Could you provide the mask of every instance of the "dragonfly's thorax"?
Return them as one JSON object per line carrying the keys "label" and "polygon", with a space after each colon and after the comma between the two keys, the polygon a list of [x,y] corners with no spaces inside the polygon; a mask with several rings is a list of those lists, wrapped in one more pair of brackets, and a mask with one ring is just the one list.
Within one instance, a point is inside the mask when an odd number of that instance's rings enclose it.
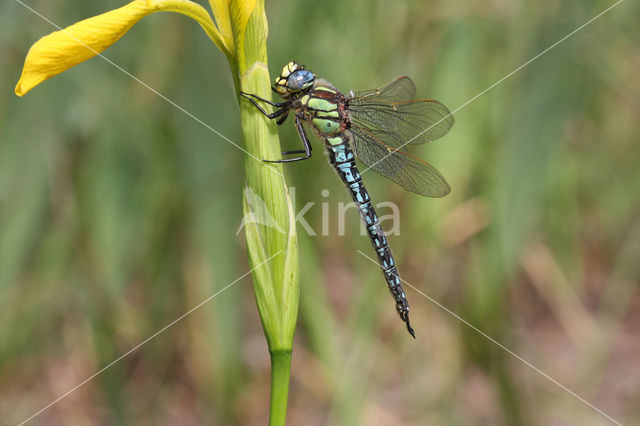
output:
{"label": "dragonfly's thorax", "polygon": [[332,84],[323,79],[317,79],[311,88],[299,97],[291,106],[297,113],[301,114],[301,118],[311,126],[321,137],[328,138],[338,135],[348,129],[350,123],[349,116],[346,106],[346,97],[339,92]]}

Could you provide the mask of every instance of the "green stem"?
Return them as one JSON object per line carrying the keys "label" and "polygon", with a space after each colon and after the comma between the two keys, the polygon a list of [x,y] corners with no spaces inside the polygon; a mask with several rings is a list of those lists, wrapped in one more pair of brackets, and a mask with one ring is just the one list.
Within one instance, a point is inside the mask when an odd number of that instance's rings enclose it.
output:
{"label": "green stem", "polygon": [[[291,203],[281,164],[263,163],[261,159],[275,159],[280,157],[281,151],[276,123],[263,116],[252,104],[240,98],[240,109],[244,144],[249,155],[245,156],[246,188],[244,199],[244,214],[256,219],[245,224],[247,247],[253,277],[255,297],[272,360],[272,373],[270,419],[270,426],[285,426],[293,340],[297,318],[299,299],[299,275],[297,241]],[[245,16],[241,13],[231,13],[235,40],[238,48],[236,65],[238,89],[267,99],[271,98],[271,79],[268,72],[266,44],[267,28],[263,1],[258,0],[244,31],[240,21],[233,19]],[[230,3],[239,7],[246,4],[239,1]]]}
{"label": "green stem", "polygon": [[271,394],[270,411],[269,426],[284,426],[286,422],[288,391],[290,378],[291,358],[291,351],[279,351],[271,353]]}

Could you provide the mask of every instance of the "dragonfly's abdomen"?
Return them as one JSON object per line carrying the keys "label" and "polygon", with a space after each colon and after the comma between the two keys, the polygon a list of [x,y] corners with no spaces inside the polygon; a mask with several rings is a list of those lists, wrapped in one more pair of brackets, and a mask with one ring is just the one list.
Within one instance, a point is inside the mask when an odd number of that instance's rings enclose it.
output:
{"label": "dragonfly's abdomen", "polygon": [[324,138],[325,140],[331,163],[347,186],[358,209],[378,258],[379,263],[382,269],[389,288],[396,302],[397,312],[406,324],[410,333],[414,336],[414,332],[410,325],[409,318],[409,305],[399,277],[394,258],[368,193],[362,182],[360,174],[356,165],[354,155],[350,145],[351,133],[347,131],[337,136]]}

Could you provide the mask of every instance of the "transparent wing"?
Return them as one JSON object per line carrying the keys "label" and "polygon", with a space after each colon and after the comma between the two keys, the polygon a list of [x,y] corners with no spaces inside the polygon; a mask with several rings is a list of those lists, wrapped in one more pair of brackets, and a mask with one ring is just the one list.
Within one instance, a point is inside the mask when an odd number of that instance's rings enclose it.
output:
{"label": "transparent wing", "polygon": [[358,104],[365,103],[371,98],[375,98],[387,102],[396,102],[409,101],[415,99],[416,89],[415,85],[409,77],[403,76],[395,79],[389,82],[377,89],[370,89],[353,92],[351,94],[352,102],[357,105]]}
{"label": "transparent wing", "polygon": [[410,155],[403,149],[397,150],[381,141],[372,133],[364,128],[351,128],[354,138],[354,150],[357,158],[370,168],[400,185],[407,190],[427,197],[442,197],[450,193],[450,187],[438,171],[431,165]]}
{"label": "transparent wing", "polygon": [[351,114],[352,123],[371,132],[375,135],[388,134],[384,141],[394,147],[399,147],[408,144],[420,144],[440,138],[448,132],[453,125],[454,120],[449,110],[438,101],[425,99],[415,100],[415,86],[409,77],[400,77],[379,88],[357,92],[347,99],[348,108]]}
{"label": "transparent wing", "polygon": [[448,109],[442,104],[433,100],[420,100],[392,103],[387,103],[371,98],[371,102],[367,104],[355,105],[349,104],[352,124],[370,131],[375,134],[389,134],[388,143],[395,147],[403,146],[407,144],[420,144],[437,139],[445,135],[453,125],[454,119]]}

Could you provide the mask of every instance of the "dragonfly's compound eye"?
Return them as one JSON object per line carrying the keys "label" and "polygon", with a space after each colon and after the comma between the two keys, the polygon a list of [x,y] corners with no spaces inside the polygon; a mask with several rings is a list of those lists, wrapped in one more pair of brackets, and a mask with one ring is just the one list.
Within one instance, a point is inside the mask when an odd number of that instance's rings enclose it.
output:
{"label": "dragonfly's compound eye", "polygon": [[287,82],[287,88],[292,91],[295,92],[302,90],[310,86],[315,79],[315,75],[309,71],[301,69],[294,72],[288,77]]}

